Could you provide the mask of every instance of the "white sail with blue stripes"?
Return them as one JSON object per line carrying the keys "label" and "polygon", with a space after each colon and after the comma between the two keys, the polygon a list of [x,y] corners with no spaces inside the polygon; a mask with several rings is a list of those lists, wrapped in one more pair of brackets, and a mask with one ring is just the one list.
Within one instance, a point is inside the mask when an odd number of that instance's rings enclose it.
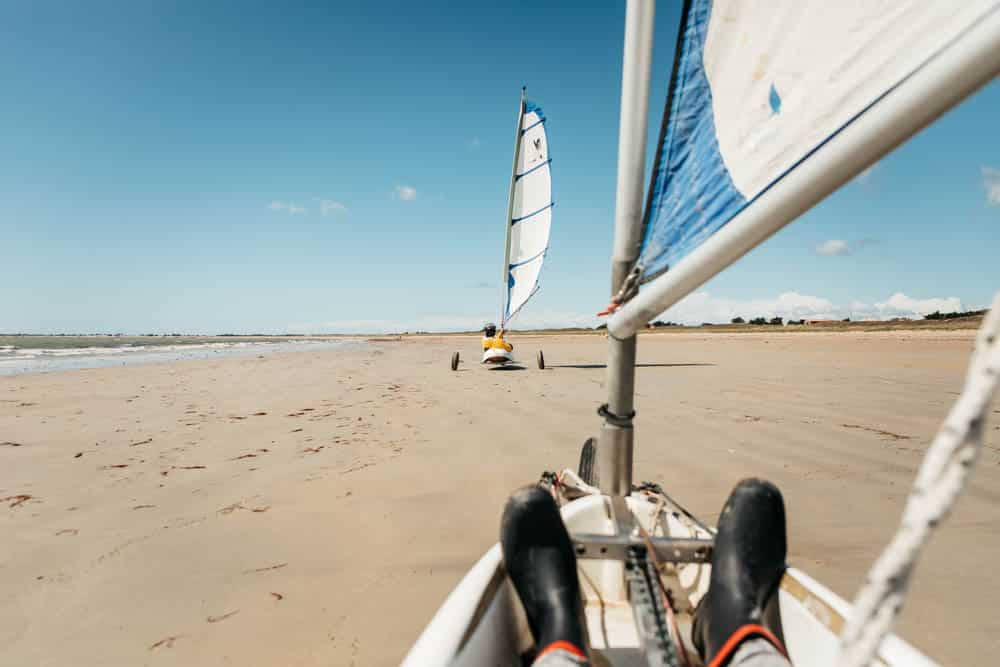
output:
{"label": "white sail with blue stripes", "polygon": [[501,323],[504,327],[538,290],[539,277],[548,246],[553,206],[551,187],[550,161],[545,125],[545,117],[541,108],[525,100],[521,107],[513,177],[511,188],[508,225],[508,244],[505,263],[505,296]]}
{"label": "white sail with blue stripes", "polygon": [[[685,5],[664,123],[653,170],[637,272],[638,282],[646,282],[673,268],[700,245],[758,203],[766,193],[771,200],[786,196],[782,188],[790,176],[833,147],[834,139],[860,121],[886,123],[888,133],[911,122],[903,94],[895,91],[910,79],[936,68],[960,90],[964,73],[942,66],[950,51],[962,52],[963,42],[983,21],[996,19],[998,0],[772,0],[753,2],[742,0],[692,0]],[[813,189],[770,234],[870,164],[864,140],[855,147],[839,140],[840,159],[824,164],[822,174],[810,174]],[[738,250],[713,258],[719,271],[769,234],[743,244]],[[694,279],[687,279],[684,294],[698,287]],[[675,290],[672,303],[684,295]],[[925,105],[936,106],[933,97]]]}

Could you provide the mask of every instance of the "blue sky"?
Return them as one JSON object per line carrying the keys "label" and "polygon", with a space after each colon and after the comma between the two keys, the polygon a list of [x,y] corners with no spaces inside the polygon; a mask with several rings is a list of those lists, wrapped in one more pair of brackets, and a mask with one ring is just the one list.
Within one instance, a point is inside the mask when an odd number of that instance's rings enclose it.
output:
{"label": "blue sky", "polygon": [[[613,207],[624,3],[597,3],[569,11],[555,3],[488,3],[459,10],[454,3],[32,2],[0,0],[0,147],[0,331],[243,332],[397,330],[467,328],[496,317],[513,124],[521,84],[548,115],[556,210],[551,245],[540,293],[518,317],[525,326],[590,323],[607,298]],[[1000,283],[1000,83],[995,82],[689,298],[665,317],[690,321],[727,319],[733,314],[853,314],[857,317],[916,312],[938,305],[985,306]],[[659,6],[650,135],[658,130],[678,17],[674,2]]]}

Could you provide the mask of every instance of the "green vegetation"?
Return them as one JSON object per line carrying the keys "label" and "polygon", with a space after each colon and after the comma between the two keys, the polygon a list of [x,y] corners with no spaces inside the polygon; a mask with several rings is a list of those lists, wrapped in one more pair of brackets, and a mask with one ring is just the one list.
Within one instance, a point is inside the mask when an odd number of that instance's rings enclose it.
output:
{"label": "green vegetation", "polygon": [[939,310],[929,314],[924,317],[925,320],[942,320],[962,318],[967,317],[980,316],[985,314],[986,310],[982,310],[958,312],[941,313]]}

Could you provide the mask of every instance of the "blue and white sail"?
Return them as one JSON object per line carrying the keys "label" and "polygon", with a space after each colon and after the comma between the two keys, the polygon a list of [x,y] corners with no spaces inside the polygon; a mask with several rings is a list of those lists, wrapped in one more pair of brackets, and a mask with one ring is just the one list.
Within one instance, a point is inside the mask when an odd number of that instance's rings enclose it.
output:
{"label": "blue and white sail", "polygon": [[685,4],[659,146],[654,164],[637,267],[640,283],[669,278],[652,295],[648,286],[608,324],[614,334],[628,335],[751,249],[1000,72],[1000,0],[766,0],[690,0]]}
{"label": "blue and white sail", "polygon": [[522,101],[510,195],[507,242],[505,257],[505,292],[501,325],[506,325],[538,290],[539,277],[548,247],[554,202],[552,198],[549,148],[545,128],[546,120],[541,108],[528,101]]}

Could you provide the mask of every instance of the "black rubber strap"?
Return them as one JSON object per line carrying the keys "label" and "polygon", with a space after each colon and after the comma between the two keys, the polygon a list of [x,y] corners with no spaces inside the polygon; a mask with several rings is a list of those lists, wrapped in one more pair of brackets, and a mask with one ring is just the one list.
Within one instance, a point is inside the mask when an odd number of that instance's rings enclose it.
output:
{"label": "black rubber strap", "polygon": [[606,422],[619,427],[628,427],[632,425],[632,421],[636,413],[633,409],[628,416],[620,416],[610,412],[608,404],[603,404],[598,408],[597,412]]}

